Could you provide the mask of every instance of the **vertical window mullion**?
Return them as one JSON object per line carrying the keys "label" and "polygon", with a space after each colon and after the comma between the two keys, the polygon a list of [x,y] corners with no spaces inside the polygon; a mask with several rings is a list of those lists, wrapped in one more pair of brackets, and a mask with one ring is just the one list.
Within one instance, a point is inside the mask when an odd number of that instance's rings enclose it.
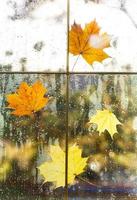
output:
{"label": "vertical window mullion", "polygon": [[68,144],[69,128],[69,78],[70,74],[69,67],[69,34],[70,18],[70,0],[66,0],[67,6],[67,44],[66,61],[66,144],[65,149],[66,147],[65,156],[65,196],[66,200],[68,199]]}

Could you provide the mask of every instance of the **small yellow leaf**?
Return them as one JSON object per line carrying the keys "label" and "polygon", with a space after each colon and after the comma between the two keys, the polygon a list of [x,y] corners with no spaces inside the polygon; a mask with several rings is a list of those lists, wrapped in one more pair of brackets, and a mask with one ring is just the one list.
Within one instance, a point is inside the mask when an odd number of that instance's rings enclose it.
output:
{"label": "small yellow leaf", "polygon": [[96,114],[97,115],[92,116],[90,120],[90,123],[94,123],[97,124],[98,128],[97,126],[97,129],[99,132],[100,133],[104,132],[106,129],[110,134],[112,138],[114,134],[115,133],[117,132],[116,125],[121,124],[120,122],[113,113],[109,110],[102,110],[104,111],[98,110]]}
{"label": "small yellow leaf", "polygon": [[[58,146],[50,146],[50,154],[52,161],[43,163],[38,167],[40,171],[40,173],[44,178],[46,183],[47,182],[55,182],[57,188],[58,187],[65,186],[65,152]],[[82,158],[81,155],[82,151],[78,148],[79,147],[75,145],[68,148],[68,184],[73,184],[76,176],[77,175],[83,172],[85,165],[86,167],[87,158]]]}

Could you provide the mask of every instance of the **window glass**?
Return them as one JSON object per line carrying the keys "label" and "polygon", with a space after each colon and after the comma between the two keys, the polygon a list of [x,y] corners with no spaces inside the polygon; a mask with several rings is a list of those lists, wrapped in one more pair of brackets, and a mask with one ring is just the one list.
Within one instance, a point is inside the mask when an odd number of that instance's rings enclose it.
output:
{"label": "window glass", "polygon": [[1,94],[0,121],[0,188],[1,192],[0,199],[10,198],[15,199],[22,197],[24,199],[33,199],[33,197],[37,199],[40,194],[41,197],[45,196],[50,199],[51,198],[64,199],[65,171],[65,155],[64,151],[65,149],[66,127],[66,119],[64,116],[66,115],[65,106],[66,97],[65,84],[65,76],[63,75],[28,74],[0,74],[0,92]]}
{"label": "window glass", "polygon": [[[70,71],[84,72],[101,71],[111,71],[109,72],[118,71],[136,71],[137,67],[136,55],[137,53],[137,48],[136,44],[137,40],[137,14],[136,12],[137,8],[137,4],[136,0],[131,1],[129,0],[76,0],[74,1],[70,1],[70,25],[71,25],[70,29],[71,31],[73,26],[73,37],[70,38],[71,47],[70,50]],[[94,20],[101,29],[97,29],[97,26],[94,25],[90,26],[88,34],[86,34],[86,40],[82,39],[81,32],[86,32],[85,27],[87,24],[91,24]],[[80,25],[82,30],[79,29],[79,34],[74,27],[74,21],[76,25]],[[103,54],[106,53],[107,55]]]}
{"label": "window glass", "polygon": [[0,13],[0,22],[1,26],[0,37],[0,70],[5,71],[9,70],[14,71],[65,71],[66,55],[66,1],[62,0],[45,0],[47,1],[39,0],[5,0],[1,2]]}
{"label": "window glass", "polygon": [[[77,167],[76,176],[74,185],[70,185],[69,190],[70,197],[85,198],[90,199],[91,195],[94,197],[99,197],[102,199],[109,199],[113,196],[119,199],[121,195],[125,195],[123,199],[130,199],[130,197],[136,193],[136,183],[137,173],[136,175],[137,165],[136,161],[137,155],[137,144],[136,140],[137,136],[137,128],[136,124],[137,116],[137,90],[136,86],[137,80],[137,75],[113,75],[71,75],[70,82],[70,100],[69,125],[70,129],[69,134],[69,145],[77,145],[79,152],[77,158],[77,165],[70,161],[70,169]],[[74,153],[78,152],[76,149]]]}

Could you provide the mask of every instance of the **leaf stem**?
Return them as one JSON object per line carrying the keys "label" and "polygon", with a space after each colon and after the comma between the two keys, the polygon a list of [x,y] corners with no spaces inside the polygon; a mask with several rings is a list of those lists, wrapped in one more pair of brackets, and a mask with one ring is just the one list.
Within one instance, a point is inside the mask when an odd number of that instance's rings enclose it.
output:
{"label": "leaf stem", "polygon": [[78,56],[72,68],[72,73],[74,69],[74,68],[76,65],[81,54],[79,55]]}

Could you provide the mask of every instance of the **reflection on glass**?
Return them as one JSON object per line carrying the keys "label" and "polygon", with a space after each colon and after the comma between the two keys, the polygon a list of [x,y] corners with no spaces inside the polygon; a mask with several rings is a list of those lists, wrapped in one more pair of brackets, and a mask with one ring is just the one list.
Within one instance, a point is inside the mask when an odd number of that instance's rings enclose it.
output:
{"label": "reflection on glass", "polygon": [[0,40],[1,44],[0,51],[0,71],[38,71],[65,71],[66,47],[66,1],[62,0],[52,0],[54,1],[46,0],[47,1],[41,0],[6,0],[1,2],[0,13],[0,20],[2,27]]}
{"label": "reflection on glass", "polygon": [[[75,145],[79,150],[79,154],[75,160],[77,164],[73,163],[72,159],[68,165],[72,165],[70,170],[68,173],[76,166],[82,169],[75,173],[75,179],[74,183],[69,185],[69,195],[73,197],[81,198],[85,197],[90,198],[92,196],[103,198],[106,193],[111,194],[106,199],[113,195],[113,196],[118,195],[119,200],[121,195],[125,194],[125,199],[130,199],[130,195],[136,194],[137,188],[136,179],[137,181],[137,130],[136,126],[137,112],[137,90],[136,86],[137,82],[137,75],[71,75],[70,80],[69,118],[69,145],[71,146]],[[82,159],[84,161],[81,165]]]}
{"label": "reflection on glass", "polygon": [[[63,199],[64,194],[65,176],[65,136],[66,138],[65,105],[66,94],[65,87],[65,76],[63,75],[28,74],[0,74],[0,90],[1,94],[0,129],[0,189],[2,192],[0,195],[0,199],[9,197],[13,199],[22,196],[27,199],[42,197],[44,195],[48,199],[54,198],[59,199]],[[60,174],[58,174],[60,166],[61,169]]]}

